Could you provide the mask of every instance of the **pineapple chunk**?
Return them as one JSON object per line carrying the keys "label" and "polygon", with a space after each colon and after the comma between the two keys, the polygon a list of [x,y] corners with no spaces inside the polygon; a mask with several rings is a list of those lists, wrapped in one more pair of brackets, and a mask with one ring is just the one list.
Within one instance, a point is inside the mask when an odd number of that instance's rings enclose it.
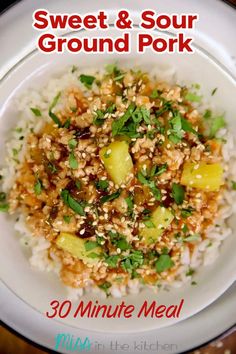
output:
{"label": "pineapple chunk", "polygon": [[140,235],[142,236],[145,241],[146,245],[147,244],[155,243],[157,240],[162,234],[166,228],[170,225],[174,218],[174,217],[170,210],[166,208],[160,206],[155,209],[151,215],[149,222],[147,222],[145,228],[141,229]]}
{"label": "pineapple chunk", "polygon": [[208,191],[218,191],[220,187],[223,183],[223,169],[220,164],[216,163],[210,164],[204,162],[196,163],[185,162],[181,179],[181,184],[183,185],[192,187]]}
{"label": "pineapple chunk", "polygon": [[81,260],[86,264],[97,263],[100,259],[99,255],[101,254],[101,248],[97,246],[91,249],[91,246],[87,251],[85,247],[88,241],[86,239],[82,239],[72,234],[66,233],[61,232],[59,236],[58,236],[56,240],[56,244],[57,246],[65,251],[69,252],[72,256]]}
{"label": "pineapple chunk", "polygon": [[105,168],[107,172],[110,176],[114,183],[119,185],[125,182],[125,180],[129,173],[131,173],[133,169],[133,165],[131,157],[128,150],[128,144],[124,141],[116,141],[101,149],[99,153],[100,157],[104,164]]}

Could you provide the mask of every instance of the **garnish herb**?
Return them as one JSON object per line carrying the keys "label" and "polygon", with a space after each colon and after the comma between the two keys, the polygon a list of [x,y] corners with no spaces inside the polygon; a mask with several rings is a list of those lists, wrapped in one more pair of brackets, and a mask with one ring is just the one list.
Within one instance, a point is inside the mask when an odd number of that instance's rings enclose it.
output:
{"label": "garnish herb", "polygon": [[102,204],[106,202],[111,201],[119,197],[121,193],[119,190],[109,195],[106,195],[101,198],[100,201]]}
{"label": "garnish herb", "polygon": [[142,184],[147,185],[150,189],[156,200],[160,201],[161,199],[161,193],[157,186],[156,186],[155,182],[150,180],[144,176],[142,172],[138,172],[137,178]]}
{"label": "garnish herb", "polygon": [[5,204],[0,204],[0,212],[7,212],[9,209],[9,204],[7,203],[3,203]]}
{"label": "garnish herb", "polygon": [[198,234],[194,234],[189,236],[185,238],[184,237],[184,242],[193,242],[201,240],[200,239],[200,235]]}
{"label": "garnish herb", "polygon": [[195,209],[191,207],[187,207],[189,208],[183,208],[181,211],[181,216],[184,218],[186,218],[192,215],[192,213]]}
{"label": "garnish herb", "polygon": [[67,129],[71,128],[70,127],[71,120],[68,118],[64,124],[64,126],[63,127]]}
{"label": "garnish herb", "polygon": [[133,197],[134,196],[130,195],[126,198],[125,197],[125,201],[127,205],[128,209],[128,214],[131,215],[133,214],[133,210],[134,206]]}
{"label": "garnish herb", "polygon": [[59,92],[54,98],[49,108],[49,112],[48,113],[50,117],[58,126],[59,127],[63,126],[62,125],[61,122],[57,116],[52,112],[52,110],[56,105],[61,95],[61,92]]}
{"label": "garnish herb", "polygon": [[231,181],[232,185],[232,189],[235,190],[236,190],[236,182],[235,181]]}
{"label": "garnish herb", "polygon": [[106,66],[106,70],[109,75],[113,75],[113,79],[114,81],[118,81],[122,80],[125,75],[125,73],[124,73],[114,64],[109,64]]}
{"label": "garnish herb", "polygon": [[65,205],[66,205],[70,208],[76,213],[82,216],[85,216],[84,205],[83,205],[84,203],[79,202],[73,198],[70,194],[68,190],[64,189],[61,193],[61,197]]}
{"label": "garnish herb", "polygon": [[219,88],[214,88],[211,93],[212,96],[215,94],[218,89]]}
{"label": "garnish herb", "polygon": [[71,73],[75,73],[73,72],[77,71],[78,67],[74,65],[73,64],[71,71]]}
{"label": "garnish herb", "polygon": [[2,202],[6,200],[6,193],[2,192],[0,192],[0,202]]}
{"label": "garnish herb", "polygon": [[160,175],[166,171],[168,167],[167,163],[166,163],[162,165],[157,166],[159,165],[157,165],[153,166],[150,172],[150,177],[152,177]]}
{"label": "garnish herb", "polygon": [[115,104],[113,104],[110,106],[105,110],[99,110],[95,111],[95,116],[93,120],[93,123],[98,126],[102,126],[105,121],[105,116],[107,113],[109,114],[113,113],[116,109],[116,108]]}
{"label": "garnish herb", "polygon": [[80,190],[82,185],[80,181],[78,180],[76,180],[75,183],[77,189]]}
{"label": "garnish herb", "polygon": [[93,83],[95,79],[95,77],[93,76],[81,74],[79,78],[81,83],[83,83],[85,87],[88,87],[86,88],[91,89]]}
{"label": "garnish herb", "polygon": [[109,234],[111,242],[114,246],[118,248],[122,251],[125,251],[131,248],[130,244],[127,241],[125,237],[121,234],[117,232],[113,232],[111,231],[107,234]]}
{"label": "garnish herb", "polygon": [[47,166],[47,167],[51,174],[53,174],[57,172],[57,169],[55,165],[51,162],[49,162]]}
{"label": "garnish herb", "polygon": [[71,220],[71,216],[65,215],[64,214],[63,218],[66,223],[69,224]]}
{"label": "garnish herb", "polygon": [[192,276],[195,272],[195,270],[191,268],[188,268],[190,269],[186,272],[186,276]]}
{"label": "garnish herb", "polygon": [[193,93],[189,92],[185,95],[185,99],[191,102],[200,102],[202,98],[201,96],[200,96]]}
{"label": "garnish herb", "polygon": [[74,152],[71,152],[69,155],[69,164],[71,169],[77,169],[78,167],[78,162],[75,157]]}
{"label": "garnish herb", "polygon": [[165,254],[162,254],[158,259],[155,264],[156,270],[159,274],[160,273],[169,269],[174,266],[174,263],[170,256]]}
{"label": "garnish herb", "polygon": [[77,141],[73,138],[69,140],[68,144],[70,149],[72,149],[76,148],[77,144]]}
{"label": "garnish herb", "polygon": [[113,268],[117,267],[117,264],[120,257],[117,255],[110,255],[112,256],[107,256],[105,259],[105,261],[107,264],[109,268]]}
{"label": "garnish herb", "polygon": [[38,177],[37,175],[36,178],[36,182],[34,186],[34,191],[36,195],[40,195],[42,192],[43,186],[42,182]]}
{"label": "garnish herb", "polygon": [[97,286],[101,289],[108,295],[109,291],[108,291],[111,286],[112,286],[111,283],[106,281],[106,282],[103,283]]}
{"label": "garnish herb", "polygon": [[128,121],[135,109],[135,104],[133,103],[131,103],[128,108],[126,112],[125,112],[123,116],[116,120],[112,123],[112,132],[113,136],[117,135],[121,133],[122,129],[127,121]]}
{"label": "garnish herb", "polygon": [[99,180],[95,182],[95,185],[98,190],[101,190],[106,191],[109,186],[109,184],[108,180]]}
{"label": "garnish herb", "polygon": [[156,227],[154,223],[150,220],[147,220],[143,222],[147,228],[155,228]]}
{"label": "garnish herb", "polygon": [[175,144],[179,143],[182,140],[183,136],[182,126],[181,117],[178,113],[177,115],[172,118],[169,123],[170,123],[171,128],[170,131],[169,140]]}
{"label": "garnish herb", "polygon": [[216,134],[220,129],[225,127],[226,125],[226,124],[225,120],[223,116],[218,116],[214,118],[211,125],[210,130],[209,136],[212,138],[215,137]]}
{"label": "garnish herb", "polygon": [[136,269],[143,264],[144,259],[143,252],[138,250],[132,250],[129,255],[124,258],[121,262],[121,265],[124,270],[130,273],[131,273]]}
{"label": "garnish herb", "polygon": [[185,195],[185,189],[183,188],[184,187],[178,184],[174,183],[172,185],[172,195],[177,205],[179,205],[183,203]]}
{"label": "garnish herb", "polygon": [[98,245],[96,241],[89,241],[85,242],[84,246],[86,251],[90,251],[96,248],[97,246],[98,248]]}
{"label": "garnish herb", "polygon": [[33,113],[36,117],[38,117],[42,116],[41,111],[39,109],[31,107],[32,108],[30,108]]}
{"label": "garnish herb", "polygon": [[203,116],[206,120],[207,119],[211,118],[212,114],[211,110],[207,109],[204,114]]}

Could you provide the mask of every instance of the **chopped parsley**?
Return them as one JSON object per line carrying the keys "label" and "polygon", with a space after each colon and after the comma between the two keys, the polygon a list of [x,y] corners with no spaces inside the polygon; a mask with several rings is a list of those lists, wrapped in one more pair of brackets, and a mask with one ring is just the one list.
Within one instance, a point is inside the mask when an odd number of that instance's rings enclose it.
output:
{"label": "chopped parsley", "polygon": [[84,205],[84,203],[79,202],[73,198],[70,194],[68,190],[64,189],[61,193],[61,197],[65,205],[66,205],[70,208],[77,214],[82,215],[80,216],[85,216]]}
{"label": "chopped parsley", "polygon": [[155,263],[155,267],[157,272],[160,273],[169,269],[174,266],[174,263],[170,256],[166,254],[162,254]]}
{"label": "chopped parsley", "polygon": [[81,83],[83,83],[86,88],[91,89],[93,83],[95,79],[95,77],[93,76],[81,74],[79,78]]}
{"label": "chopped parsley", "polygon": [[33,113],[36,117],[38,117],[42,116],[42,115],[41,111],[37,108],[34,108],[32,107],[30,108]]}
{"label": "chopped parsley", "polygon": [[174,183],[172,185],[172,196],[174,199],[177,205],[179,205],[183,203],[185,195],[185,189],[180,184]]}

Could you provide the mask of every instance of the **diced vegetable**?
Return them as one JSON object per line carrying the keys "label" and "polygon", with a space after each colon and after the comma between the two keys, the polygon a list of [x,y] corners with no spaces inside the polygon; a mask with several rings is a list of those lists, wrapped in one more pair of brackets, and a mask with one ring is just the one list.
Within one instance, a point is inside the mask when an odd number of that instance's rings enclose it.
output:
{"label": "diced vegetable", "polygon": [[[154,211],[151,215],[150,219],[148,219],[152,222],[147,224],[143,230],[142,228],[140,233],[143,238],[147,244],[153,243],[157,241],[157,240],[162,234],[166,228],[170,225],[174,218],[174,217],[170,210],[166,208],[159,206]],[[149,227],[152,225],[154,227]]]}
{"label": "diced vegetable", "polygon": [[102,148],[99,153],[100,157],[104,164],[105,168],[113,181],[115,183],[119,185],[125,182],[125,180],[129,173],[131,173],[133,168],[133,163],[130,155],[128,149],[128,144],[124,141],[115,141],[106,147]]}
{"label": "diced vegetable", "polygon": [[85,263],[95,263],[99,261],[100,259],[101,249],[100,247],[95,245],[95,247],[86,247],[86,245],[88,241],[86,239],[82,239],[72,234],[64,233],[60,233],[56,241],[57,246],[65,251],[69,252],[72,256],[81,260]]}
{"label": "diced vegetable", "polygon": [[208,191],[218,191],[220,187],[223,183],[223,169],[220,164],[216,163],[212,164],[208,164],[204,162],[201,162],[197,164],[195,163],[186,162],[184,165],[183,171],[181,179],[181,184],[192,187]]}

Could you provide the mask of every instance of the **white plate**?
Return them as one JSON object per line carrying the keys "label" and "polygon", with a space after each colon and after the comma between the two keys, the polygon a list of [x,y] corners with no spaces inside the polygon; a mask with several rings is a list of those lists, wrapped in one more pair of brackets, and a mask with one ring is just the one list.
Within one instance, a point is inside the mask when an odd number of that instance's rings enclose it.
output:
{"label": "white plate", "polygon": [[[29,30],[29,24],[31,24],[32,2],[25,1],[18,5],[2,17],[1,26],[10,20],[13,20],[11,28],[7,27],[5,28],[5,38],[10,38],[11,33],[17,33],[16,30],[21,28],[22,37],[16,44],[16,48],[8,47],[5,39],[4,43],[5,47],[4,54],[1,58],[1,62],[2,74],[6,73],[7,69],[11,68],[15,64],[26,54],[33,48],[32,40],[35,35],[35,32]],[[200,31],[196,32],[197,43],[202,45],[212,52],[212,48],[214,47],[214,55],[220,60],[224,59],[224,63],[232,73],[234,67],[231,57],[233,52],[230,52],[224,48],[227,46],[229,50],[231,45],[228,39],[231,36],[224,37],[224,33],[232,33],[229,31],[233,30],[233,25],[230,30],[230,19],[233,18],[232,10],[224,5],[218,3],[218,10],[216,9],[214,14],[211,13],[212,17],[212,22],[224,11],[229,21],[222,26],[222,31],[217,34],[217,37],[222,39],[224,45],[219,44],[215,45],[214,40],[210,35],[211,30],[204,27],[206,23],[204,20],[204,26],[199,24]],[[194,2],[179,1],[175,8],[171,2],[167,1],[165,5],[159,6],[157,10],[160,12],[176,12],[183,8],[185,12],[195,11],[200,12],[200,17],[205,15],[208,11],[207,6],[211,6],[212,1],[204,2],[204,8],[201,3],[196,7]],[[47,8],[52,11],[68,11],[68,7],[70,8],[70,12],[77,11],[81,13],[94,10],[98,6],[95,2],[89,3],[89,10],[85,2],[80,2],[81,6],[79,11],[74,2],[57,1],[57,2],[52,1]],[[33,306],[37,308],[37,300],[40,304],[39,309],[44,310],[50,296],[45,296],[44,301],[40,299],[41,295],[38,291],[38,298],[35,297]],[[136,322],[131,324],[125,321],[122,325],[122,329],[128,331],[141,330],[141,329]],[[225,287],[220,287],[216,289],[215,296],[219,295],[232,281],[233,268],[228,268],[228,271],[231,275],[229,280]],[[207,304],[207,297],[209,300],[209,294],[206,287],[201,290],[205,297],[205,304]],[[25,280],[21,289],[23,291],[22,295],[24,299],[27,288],[26,289],[27,284]],[[151,324],[146,322],[145,329],[157,327],[153,323]],[[45,7],[45,1],[39,1],[36,7]],[[83,323],[83,328],[94,326],[91,322]],[[110,331],[109,325],[103,323],[103,330]],[[192,307],[190,295],[187,301],[188,308]],[[17,75],[12,77],[17,82],[20,78],[19,70],[17,79]],[[104,3],[104,7],[100,1],[99,8],[107,8],[107,4]],[[14,279],[15,283],[16,289],[19,289],[19,284],[17,284],[17,279]],[[201,305],[194,306],[195,309],[199,310],[201,309]],[[211,301],[214,300],[214,294],[210,294]],[[149,6],[147,1],[144,6],[147,8],[153,6]],[[143,2],[138,8],[144,8]],[[9,81],[4,82],[11,82],[11,74],[8,78]],[[217,80],[219,80],[219,86],[220,84],[220,74]],[[212,289],[211,283],[208,289]],[[31,312],[33,317],[33,311],[28,308]],[[220,55],[218,49],[222,50]],[[116,327],[112,329],[117,331],[117,327]],[[2,95],[2,100],[4,100],[4,96]],[[172,302],[171,298],[170,296],[169,301]],[[50,326],[48,321],[47,327]],[[135,4],[137,9],[137,1]],[[110,3],[111,9],[113,5]],[[231,50],[235,50],[233,46]],[[26,300],[30,302],[30,298]],[[181,325],[187,322],[185,321],[184,321]],[[230,247],[229,242],[227,247]],[[227,248],[225,251],[228,254]],[[5,94],[8,93],[6,89]],[[26,85],[27,81],[23,84]],[[191,320],[195,319],[194,316]],[[214,278],[214,272],[212,274]],[[55,324],[53,326],[55,329]]]}

